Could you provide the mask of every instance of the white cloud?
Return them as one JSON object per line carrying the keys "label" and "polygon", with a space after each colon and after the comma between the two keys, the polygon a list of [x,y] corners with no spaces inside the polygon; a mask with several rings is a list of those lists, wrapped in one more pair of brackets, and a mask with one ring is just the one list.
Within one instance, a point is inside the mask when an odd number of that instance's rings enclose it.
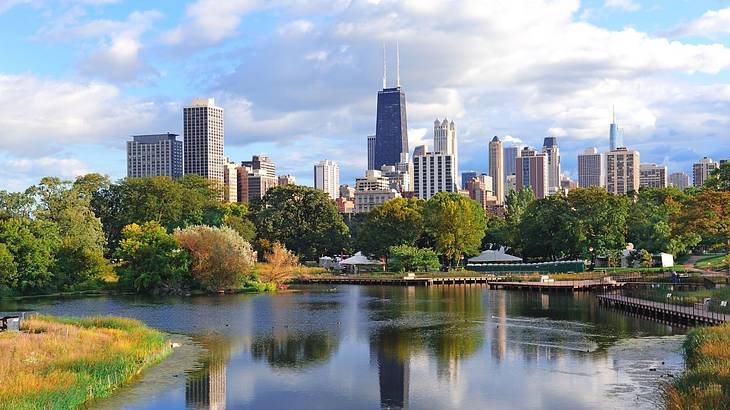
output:
{"label": "white cloud", "polygon": [[26,158],[12,159],[5,161],[5,165],[13,169],[18,172],[25,173],[31,173],[35,175],[51,175],[58,176],[62,178],[74,178],[78,176],[83,175],[89,172],[87,166],[80,160],[73,158],[39,157],[41,158]]}
{"label": "white cloud", "polygon": [[613,8],[622,10],[627,11],[638,11],[641,9],[641,5],[632,0],[605,0],[604,7],[609,8]]}
{"label": "white cloud", "polygon": [[214,0],[197,0],[186,7],[186,18],[179,26],[163,34],[162,41],[170,45],[179,45],[192,48],[214,45],[234,35],[244,15],[255,9],[258,4],[258,0],[228,0],[224,1]]}
{"label": "white cloud", "polygon": [[730,33],[730,7],[718,10],[711,10],[706,12],[702,16],[686,25],[674,31],[672,34],[676,35],[695,36],[703,36],[712,37],[718,34],[725,34]]}

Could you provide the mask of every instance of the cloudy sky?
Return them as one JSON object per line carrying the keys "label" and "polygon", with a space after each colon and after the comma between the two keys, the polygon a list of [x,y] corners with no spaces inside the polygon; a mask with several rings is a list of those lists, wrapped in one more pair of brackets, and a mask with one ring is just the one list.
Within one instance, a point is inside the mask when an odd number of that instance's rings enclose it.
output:
{"label": "cloudy sky", "polygon": [[225,110],[226,155],[237,162],[258,153],[272,156],[280,172],[294,174],[300,183],[312,184],[312,164],[324,158],[340,162],[342,183],[350,182],[366,168],[366,135],[374,133],[376,93],[381,86],[383,42],[388,46],[389,61],[394,61],[396,40],[400,44],[402,84],[406,92],[410,145],[431,141],[433,119],[447,115],[458,123],[461,170],[487,170],[487,140],[495,134],[538,147],[546,135],[559,136],[565,173],[575,176],[576,154],[591,145],[606,151],[612,104],[629,147],[641,151],[641,162],[656,162],[687,173],[692,162],[706,155],[716,159],[730,157],[730,1],[712,0],[641,1],[637,0],[471,0],[453,1],[419,0],[192,0],[188,1],[58,0],[0,0],[0,189],[20,190],[45,175],[68,177],[95,170],[116,179],[126,175],[125,142],[130,135],[181,131],[182,107],[196,96],[214,97]]}

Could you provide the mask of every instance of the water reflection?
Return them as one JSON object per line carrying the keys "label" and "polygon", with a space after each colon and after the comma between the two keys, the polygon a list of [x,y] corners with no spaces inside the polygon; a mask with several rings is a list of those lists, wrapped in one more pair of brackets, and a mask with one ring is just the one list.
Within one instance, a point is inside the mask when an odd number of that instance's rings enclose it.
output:
{"label": "water reflection", "polygon": [[[632,344],[637,336],[663,336],[683,332],[671,327],[597,307],[591,294],[549,294],[496,291],[477,286],[392,287],[303,287],[299,293],[273,295],[154,299],[110,297],[58,300],[22,301],[0,306],[0,311],[33,309],[53,314],[72,315],[113,314],[138,318],[167,332],[188,334],[206,350],[195,367],[184,373],[176,385],[131,404],[129,408],[182,408],[205,409],[244,408],[322,408],[326,409],[459,408],[650,408],[651,388],[658,373],[643,372],[645,367],[663,362],[681,365],[681,357],[670,349],[674,339],[661,339],[655,344]],[[641,395],[643,402],[630,401]],[[662,345],[665,350],[646,347]]]}

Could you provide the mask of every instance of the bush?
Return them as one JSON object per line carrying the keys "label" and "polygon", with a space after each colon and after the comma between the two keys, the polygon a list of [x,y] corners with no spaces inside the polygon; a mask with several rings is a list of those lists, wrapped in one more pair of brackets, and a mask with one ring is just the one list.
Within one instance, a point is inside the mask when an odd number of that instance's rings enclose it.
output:
{"label": "bush", "polygon": [[432,271],[437,271],[440,266],[438,256],[431,248],[421,248],[405,245],[399,245],[389,247],[390,258],[388,262],[390,271],[410,271],[414,272],[423,271],[427,272]]}
{"label": "bush", "polygon": [[250,245],[235,230],[224,226],[218,228],[200,225],[174,231],[174,236],[183,248],[189,252],[192,258],[191,272],[193,280],[206,290],[215,292],[240,287],[244,281],[251,273],[255,264],[256,256]]}
{"label": "bush", "polygon": [[279,243],[274,243],[271,252],[265,253],[265,258],[268,263],[267,269],[259,272],[259,279],[263,282],[268,283],[272,283],[278,286],[290,279],[298,265],[298,259],[295,254],[287,250],[284,246]]}

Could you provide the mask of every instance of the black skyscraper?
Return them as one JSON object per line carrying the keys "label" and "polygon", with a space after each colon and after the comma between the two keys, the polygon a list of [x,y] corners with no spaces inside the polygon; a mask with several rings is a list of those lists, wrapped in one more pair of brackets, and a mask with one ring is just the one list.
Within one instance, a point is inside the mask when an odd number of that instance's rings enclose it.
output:
{"label": "black skyscraper", "polygon": [[400,83],[399,50],[397,48],[397,79],[395,87],[388,88],[386,79],[385,50],[384,55],[383,89],[378,92],[374,162],[374,169],[378,170],[384,165],[395,165],[401,162],[401,153],[409,153],[408,144],[405,93],[401,90]]}

